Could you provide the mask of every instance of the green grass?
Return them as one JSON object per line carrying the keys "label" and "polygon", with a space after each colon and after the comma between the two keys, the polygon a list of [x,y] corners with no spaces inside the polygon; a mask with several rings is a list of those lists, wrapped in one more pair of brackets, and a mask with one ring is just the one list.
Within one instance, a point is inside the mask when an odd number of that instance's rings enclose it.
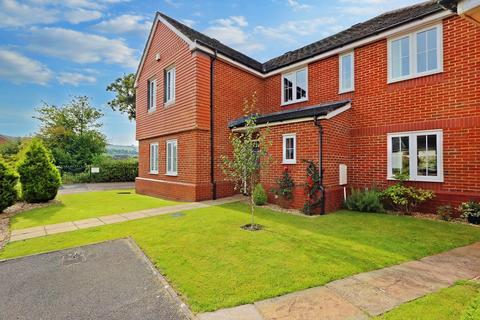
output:
{"label": "green grass", "polygon": [[186,211],[183,217],[160,216],[11,243],[0,253],[2,259],[55,250],[124,237],[132,237],[184,298],[195,312],[209,311],[255,301],[327,283],[336,279],[418,258],[472,243],[480,240],[480,229],[469,226],[390,215],[341,212],[316,218],[310,218],[285,214],[261,208],[257,209],[257,222],[265,226],[265,230],[254,232],[242,230],[240,226],[249,222],[248,207],[240,202],[226,205]]}
{"label": "green grass", "polygon": [[[12,229],[20,229],[44,225],[84,219],[134,211],[178,204],[178,202],[168,201],[152,197],[135,194],[134,190],[108,190],[110,191],[87,192],[74,194],[60,195],[57,198],[61,203],[42,208],[34,209],[14,216],[10,221]],[[119,194],[119,192],[131,192],[131,194]]]}
{"label": "green grass", "polygon": [[[439,291],[400,306],[374,319],[383,320],[403,320],[407,319],[426,320],[457,320],[462,319],[469,320],[478,319],[479,313],[473,314],[474,305],[475,301],[480,302],[480,283],[472,282],[462,282],[450,287]],[[474,317],[469,317],[470,313]],[[476,308],[480,309],[477,304]]]}

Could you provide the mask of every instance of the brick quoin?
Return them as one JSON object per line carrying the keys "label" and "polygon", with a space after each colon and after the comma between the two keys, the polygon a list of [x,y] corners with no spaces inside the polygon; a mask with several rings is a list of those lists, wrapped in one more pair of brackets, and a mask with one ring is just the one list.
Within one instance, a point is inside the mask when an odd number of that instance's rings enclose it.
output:
{"label": "brick quoin", "polygon": [[[346,164],[348,168],[348,188],[385,187],[394,182],[387,180],[387,133],[435,129],[443,129],[443,156],[444,182],[409,182],[409,184],[436,191],[436,198],[421,207],[425,211],[434,211],[439,204],[457,205],[463,201],[480,198],[480,28],[455,15],[443,19],[443,73],[387,84],[387,38],[354,49],[355,92],[339,94],[338,72],[339,68],[338,54],[308,64],[308,101],[281,107],[281,74],[262,78],[221,59],[214,60],[213,96],[214,178],[217,186],[216,193],[219,198],[235,194],[232,184],[226,181],[221,171],[220,155],[231,155],[232,151],[228,138],[231,133],[228,122],[243,116],[242,103],[256,93],[258,98],[257,109],[262,114],[351,99],[350,109],[330,119],[321,120],[324,132],[324,184],[326,188],[326,208],[329,213],[340,208],[343,200],[343,186],[339,186],[339,164]],[[137,192],[141,193],[180,200],[197,200],[210,199],[213,195],[210,179],[210,70],[212,57],[199,51],[191,51],[186,43],[168,27],[159,22],[153,34],[153,39],[145,55],[145,62],[139,74],[137,92],[137,138],[139,142],[139,177],[136,183]],[[286,166],[296,183],[293,200],[285,205],[300,209],[305,201],[304,184],[306,180],[306,165],[302,160],[309,159],[318,161],[318,129],[312,121],[270,126],[269,139],[273,142],[269,152],[273,160],[272,165],[261,173],[261,181],[267,190],[273,189]],[[173,106],[163,107],[163,71],[171,65],[176,65],[176,100]],[[178,177],[165,176],[165,141],[169,139],[178,139]],[[297,133],[297,164],[282,164],[282,134]],[[147,110],[147,79],[157,78],[157,110],[149,114]],[[159,174],[149,174],[149,144],[153,142],[159,142]],[[270,192],[269,201],[277,201]],[[160,61],[154,60],[157,53],[161,55]]]}

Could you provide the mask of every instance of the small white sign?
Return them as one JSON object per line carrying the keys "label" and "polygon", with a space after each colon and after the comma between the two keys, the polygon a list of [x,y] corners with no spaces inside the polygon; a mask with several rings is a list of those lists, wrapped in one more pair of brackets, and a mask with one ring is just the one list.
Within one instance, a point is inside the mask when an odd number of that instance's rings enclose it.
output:
{"label": "small white sign", "polygon": [[91,167],[91,173],[99,173],[100,172],[100,168],[98,167]]}
{"label": "small white sign", "polygon": [[339,185],[346,185],[347,183],[347,166],[344,164],[340,164],[339,167]]}

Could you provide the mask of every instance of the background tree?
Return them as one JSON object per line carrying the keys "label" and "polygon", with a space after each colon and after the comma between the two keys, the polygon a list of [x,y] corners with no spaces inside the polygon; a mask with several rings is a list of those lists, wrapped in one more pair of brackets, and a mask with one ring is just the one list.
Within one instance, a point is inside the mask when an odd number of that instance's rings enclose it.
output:
{"label": "background tree", "polygon": [[5,209],[10,206],[14,204],[18,197],[17,190],[18,176],[14,170],[8,166],[4,161],[0,159],[0,213]]}
{"label": "background tree", "polygon": [[17,156],[22,147],[22,140],[26,140],[24,139],[16,138],[10,140],[3,144],[0,144],[0,160],[4,160],[7,165],[14,167],[16,162],[19,158]]}
{"label": "background tree", "polygon": [[103,124],[99,120],[104,116],[101,111],[90,105],[90,99],[85,96],[73,97],[71,102],[60,107],[53,105],[44,104],[41,108],[36,109],[37,114],[34,118],[40,120],[41,126],[38,135],[52,152],[56,164],[60,166],[84,166],[92,163],[94,157],[105,152],[106,136],[99,131]]}
{"label": "background tree", "polygon": [[53,163],[52,157],[48,150],[44,146],[40,140],[32,140],[23,153],[18,166],[18,171],[22,188],[22,195],[25,201],[30,203],[45,202],[54,199],[61,184],[61,180],[59,172]]}
{"label": "background tree", "polygon": [[242,189],[245,183],[248,191],[251,216],[251,223],[243,227],[250,230],[257,230],[261,227],[255,224],[254,215],[255,202],[254,201],[254,189],[260,179],[260,170],[264,169],[269,165],[270,161],[267,151],[271,143],[267,140],[268,130],[261,132],[256,128],[256,124],[257,116],[254,112],[256,104],[256,96],[253,95],[251,103],[246,99],[244,102],[245,125],[242,131],[235,133],[231,133],[229,139],[233,149],[232,157],[225,155],[221,155],[222,165],[222,170],[225,175],[227,180],[233,182],[236,190]]}
{"label": "background tree", "polygon": [[119,111],[124,114],[128,116],[129,120],[136,120],[135,95],[135,90],[134,86],[135,78],[135,74],[131,73],[118,78],[105,89],[108,91],[115,92],[116,96],[113,100],[109,101],[108,104],[114,111]]}

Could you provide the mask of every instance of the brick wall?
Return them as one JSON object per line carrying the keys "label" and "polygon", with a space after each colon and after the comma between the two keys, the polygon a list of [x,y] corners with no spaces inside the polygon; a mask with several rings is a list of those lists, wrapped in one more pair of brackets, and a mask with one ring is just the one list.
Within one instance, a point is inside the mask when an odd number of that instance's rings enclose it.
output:
{"label": "brick wall", "polygon": [[[327,211],[338,208],[343,196],[343,190],[338,184],[338,164],[345,163],[348,167],[348,187],[387,186],[387,133],[432,129],[444,129],[444,183],[414,183],[418,186],[435,190],[438,196],[426,209],[433,209],[437,204],[449,202],[457,203],[468,198],[480,198],[480,76],[480,29],[457,16],[443,20],[444,72],[437,74],[387,85],[387,39],[381,40],[355,49],[355,92],[338,95],[338,56],[333,56],[310,64],[308,68],[309,101],[281,107],[281,74],[262,79],[219,60],[215,61],[214,96],[214,134],[215,176],[218,197],[233,194],[232,184],[225,182],[220,169],[220,155],[230,155],[228,122],[242,116],[242,102],[256,91],[258,98],[258,111],[266,113],[352,98],[352,109],[322,123],[324,127],[324,165],[327,190]],[[144,149],[150,138],[163,139],[174,135],[179,136],[179,152],[189,152],[183,155],[187,171],[179,170],[178,183],[194,184],[193,198],[211,197],[209,182],[210,163],[209,142],[210,111],[209,106],[210,58],[204,54],[191,52],[179,38],[160,24],[148,53],[144,70],[141,74],[137,97],[137,136],[140,141],[140,177],[149,177],[143,168],[148,164]],[[301,207],[305,199],[303,188],[305,177],[305,165],[301,159],[318,159],[318,131],[312,122],[271,127],[270,136],[274,142],[271,151],[275,163],[261,175],[267,190],[274,186],[282,171],[282,133],[297,133],[297,165],[288,165],[297,185],[292,206]],[[156,114],[146,115],[146,80],[163,72],[163,68],[173,63],[177,64],[177,101],[175,107],[164,109],[158,105]],[[161,52],[162,60],[156,63],[153,58],[156,52]],[[179,195],[187,189],[169,191]],[[157,83],[163,89],[163,80]],[[158,95],[163,95],[163,90],[158,90]],[[159,103],[163,97],[157,97]]]}

